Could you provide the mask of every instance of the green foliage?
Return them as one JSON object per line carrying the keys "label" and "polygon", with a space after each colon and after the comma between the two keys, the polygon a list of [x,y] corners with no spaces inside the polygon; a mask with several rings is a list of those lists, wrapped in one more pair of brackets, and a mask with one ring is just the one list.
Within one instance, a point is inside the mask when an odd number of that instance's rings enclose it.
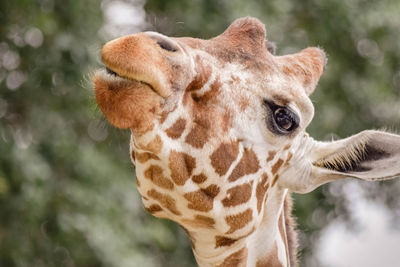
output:
{"label": "green foliage", "polygon": [[[102,41],[98,32],[103,23],[102,12],[99,1],[18,1],[0,1],[0,58],[2,63],[0,73],[0,266],[177,266],[176,261],[168,256],[175,254],[176,258],[192,260],[183,231],[172,225],[153,218],[144,212],[135,187],[134,174],[129,158],[128,149],[129,133],[110,128],[103,118],[94,101],[90,74],[97,64]],[[183,239],[186,247],[177,247]]]}
{"label": "green foliage", "polygon": [[[90,74],[99,64],[99,53],[103,40],[99,31],[104,22],[100,1],[15,0],[0,2],[0,266],[195,266],[189,243],[183,231],[173,223],[153,218],[144,212],[135,186],[134,173],[128,154],[129,133],[111,128],[103,118],[94,101]],[[149,0],[146,4],[148,19],[155,29],[169,35],[209,38],[220,33],[237,17],[250,15],[258,17],[267,24],[268,39],[278,44],[278,54],[292,53],[308,46],[322,46],[329,56],[329,64],[313,98],[317,114],[308,131],[317,138],[326,139],[334,134],[343,137],[367,128],[379,128],[385,126],[399,129],[400,105],[400,16],[400,6],[396,0],[369,1],[353,0],[341,2],[331,0],[281,1],[199,0],[192,1],[174,0]],[[296,214],[299,218],[300,227],[305,233],[304,245],[312,241],[306,237],[323,226],[329,216],[338,216],[331,206],[342,204],[330,197],[329,186],[305,196],[297,196]],[[385,192],[389,195],[393,194],[388,187]]]}

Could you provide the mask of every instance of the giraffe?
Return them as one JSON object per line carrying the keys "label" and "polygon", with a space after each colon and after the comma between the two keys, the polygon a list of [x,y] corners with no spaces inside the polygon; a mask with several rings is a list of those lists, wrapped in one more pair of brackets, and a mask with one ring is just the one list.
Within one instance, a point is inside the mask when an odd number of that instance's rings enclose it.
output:
{"label": "giraffe", "polygon": [[275,56],[272,45],[266,38],[265,26],[255,18],[246,17],[234,21],[220,36],[207,40],[185,37],[171,38],[155,32],[144,32],[119,38],[105,44],[101,55],[106,68],[97,72],[94,79],[96,100],[108,121],[116,127],[131,130],[130,153],[136,171],[137,185],[145,209],[156,217],[170,219],[183,227],[191,240],[193,253],[199,266],[297,266],[296,254],[297,240],[294,223],[291,213],[291,192],[306,193],[325,183],[349,177],[370,181],[394,178],[400,174],[400,136],[384,132],[369,130],[338,141],[326,142],[316,141],[304,131],[315,113],[309,96],[314,90],[327,62],[325,54],[321,49],[310,47],[291,55]]}

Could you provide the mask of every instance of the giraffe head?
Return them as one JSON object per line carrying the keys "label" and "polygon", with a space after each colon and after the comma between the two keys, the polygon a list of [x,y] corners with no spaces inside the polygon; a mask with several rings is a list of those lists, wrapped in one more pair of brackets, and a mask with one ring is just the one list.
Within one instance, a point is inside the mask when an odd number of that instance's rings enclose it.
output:
{"label": "giraffe head", "polygon": [[[243,18],[235,21],[224,33],[210,40],[187,38],[172,38],[153,32],[145,32],[120,38],[107,43],[102,49],[102,59],[107,68],[97,73],[95,80],[96,99],[106,118],[116,127],[132,129],[131,153],[138,180],[138,189],[142,196],[145,208],[156,216],[172,219],[180,224],[191,233],[213,232],[213,247],[218,255],[218,249],[239,243],[268,222],[268,206],[281,205],[282,201],[279,192],[288,189],[295,192],[305,193],[324,183],[346,177],[353,177],[369,180],[394,177],[400,174],[400,136],[376,131],[367,131],[343,140],[327,143],[314,141],[305,131],[313,116],[314,109],[309,97],[315,88],[327,61],[324,52],[317,48],[308,48],[291,55],[275,56],[268,41],[264,25],[254,18]],[[191,239],[202,239],[201,234]],[[202,252],[200,247],[197,253],[199,258]]]}

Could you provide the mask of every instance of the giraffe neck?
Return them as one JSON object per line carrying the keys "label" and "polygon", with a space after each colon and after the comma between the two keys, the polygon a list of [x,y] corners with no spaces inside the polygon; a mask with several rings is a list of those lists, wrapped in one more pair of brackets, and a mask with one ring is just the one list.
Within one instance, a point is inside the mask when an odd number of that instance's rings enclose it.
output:
{"label": "giraffe neck", "polygon": [[[170,219],[178,223],[186,229],[192,241],[194,254],[200,266],[225,266],[237,263],[233,266],[289,266],[286,232],[285,228],[284,199],[287,191],[280,188],[276,182],[279,178],[279,169],[286,164],[291,157],[290,146],[286,145],[280,153],[272,147],[254,146],[238,138],[225,136],[223,142],[221,136],[209,139],[196,149],[197,144],[183,144],[182,140],[188,140],[196,126],[187,126],[179,131],[170,131],[182,118],[174,118],[175,111],[170,113],[164,123],[155,123],[152,130],[135,139],[132,135],[131,144],[132,160],[136,165],[136,172],[139,190],[145,209],[157,217]],[[201,140],[198,136],[195,140]]]}
{"label": "giraffe neck", "polygon": [[286,267],[290,267],[288,240],[285,222],[285,209],[284,200],[287,193],[286,189],[272,188],[266,201],[266,206],[263,219],[259,227],[246,237],[223,249],[215,250],[215,233],[195,232],[189,234],[191,238],[193,247],[193,252],[197,262],[200,267],[213,266],[255,266],[259,267],[263,266]]}

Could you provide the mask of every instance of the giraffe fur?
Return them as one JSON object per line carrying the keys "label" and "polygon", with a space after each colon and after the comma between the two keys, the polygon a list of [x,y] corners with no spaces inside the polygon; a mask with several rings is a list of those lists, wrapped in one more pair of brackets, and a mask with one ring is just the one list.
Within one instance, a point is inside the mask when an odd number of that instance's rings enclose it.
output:
{"label": "giraffe fur", "polygon": [[273,46],[267,39],[265,26],[258,19],[247,17],[235,20],[220,36],[207,40],[185,37],[170,37],[154,32],[145,32],[118,38],[105,44],[101,53],[106,69],[97,72],[94,79],[96,101],[109,122],[118,128],[131,129],[130,154],[136,171],[137,185],[145,209],[156,217],[170,219],[183,227],[191,241],[193,253],[199,266],[259,266],[297,267],[297,237],[292,213],[291,192],[306,193],[325,183],[349,177],[371,181],[394,178],[400,175],[400,136],[379,131],[365,131],[345,139],[329,142],[316,141],[305,132],[314,115],[314,108],[309,97],[315,89],[328,61],[322,48],[311,47],[290,55],[275,56]]}

